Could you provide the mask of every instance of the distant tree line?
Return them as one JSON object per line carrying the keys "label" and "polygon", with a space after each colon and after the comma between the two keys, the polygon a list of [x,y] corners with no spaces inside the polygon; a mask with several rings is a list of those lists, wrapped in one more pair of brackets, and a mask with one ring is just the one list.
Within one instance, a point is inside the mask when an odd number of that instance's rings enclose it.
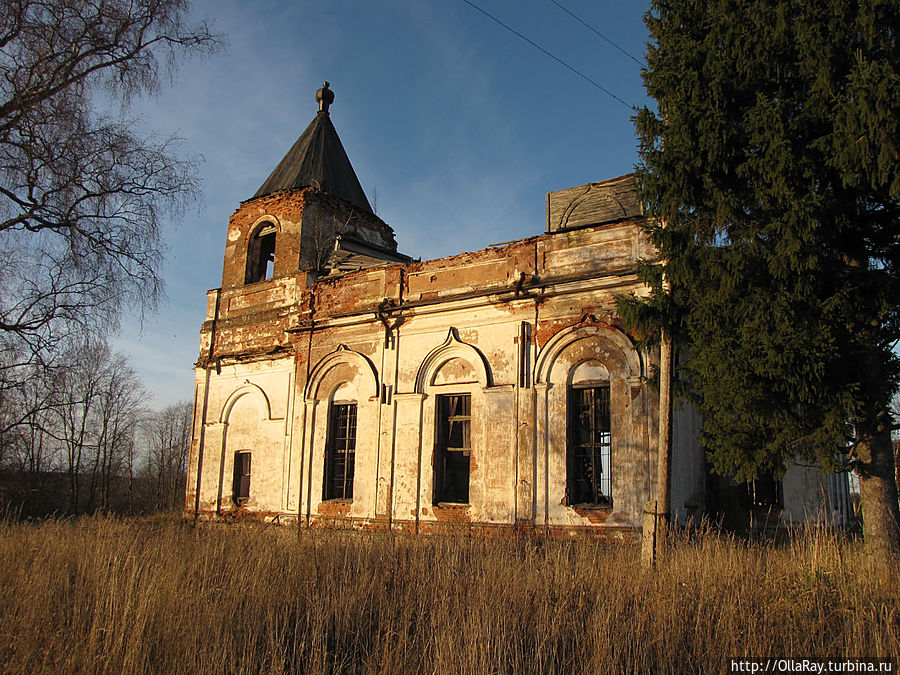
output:
{"label": "distant tree line", "polygon": [[190,402],[177,403],[155,411],[145,405],[147,394],[140,380],[124,355],[113,352],[103,339],[88,339],[68,346],[56,364],[0,364],[0,506],[26,517],[100,512],[141,513],[178,509],[183,505],[187,457],[190,445],[192,409]]}

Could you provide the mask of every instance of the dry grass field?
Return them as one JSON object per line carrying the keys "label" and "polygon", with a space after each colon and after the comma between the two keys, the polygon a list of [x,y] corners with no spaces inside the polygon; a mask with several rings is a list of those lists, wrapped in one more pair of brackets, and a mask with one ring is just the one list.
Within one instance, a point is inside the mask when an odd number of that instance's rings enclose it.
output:
{"label": "dry grass field", "polygon": [[892,656],[900,655],[900,590],[869,574],[859,544],[812,532],[784,546],[751,545],[711,534],[677,540],[668,559],[651,572],[640,567],[637,548],[589,542],[537,542],[452,536],[419,538],[346,532],[298,531],[288,527],[190,525],[173,518],[137,521],[96,517],[31,524],[0,522],[0,670],[5,673],[324,673],[341,672],[488,673],[723,672],[728,656]]}

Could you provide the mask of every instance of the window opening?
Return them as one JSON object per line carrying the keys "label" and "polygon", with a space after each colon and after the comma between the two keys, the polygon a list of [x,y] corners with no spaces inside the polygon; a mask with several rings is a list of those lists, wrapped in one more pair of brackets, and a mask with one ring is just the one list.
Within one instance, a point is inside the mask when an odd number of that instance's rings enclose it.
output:
{"label": "window opening", "polygon": [[276,227],[270,223],[263,223],[251,237],[248,247],[247,264],[245,279],[245,283],[249,284],[270,279],[273,275],[276,237]]}
{"label": "window opening", "polygon": [[746,500],[750,508],[778,508],[783,506],[783,489],[782,482],[775,479],[771,472],[746,482]]}
{"label": "window opening", "polygon": [[248,501],[250,493],[251,463],[251,451],[240,451],[235,454],[234,463],[233,497],[236,504],[243,505]]}
{"label": "window opening", "polygon": [[326,444],[326,458],[323,500],[334,499],[352,499],[354,474],[357,418],[357,405],[353,403],[333,403],[330,408],[328,438]]}
{"label": "window opening", "polygon": [[469,394],[449,394],[436,396],[437,439],[434,466],[434,503],[444,502],[453,503],[469,503],[469,483],[471,448],[471,399]]}
{"label": "window opening", "polygon": [[593,505],[611,505],[611,478],[610,465],[611,441],[610,388],[606,385],[597,387],[570,387],[569,436],[567,459],[567,504],[572,505],[582,504]]}

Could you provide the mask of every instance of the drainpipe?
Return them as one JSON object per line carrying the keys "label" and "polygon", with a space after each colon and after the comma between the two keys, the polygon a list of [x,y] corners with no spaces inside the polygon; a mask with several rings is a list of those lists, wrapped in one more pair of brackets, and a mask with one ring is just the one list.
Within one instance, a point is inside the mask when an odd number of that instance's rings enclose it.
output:
{"label": "drainpipe", "polygon": [[208,365],[205,369],[205,376],[204,393],[200,424],[198,444],[197,476],[195,490],[194,517],[193,519],[195,527],[198,523],[199,519],[200,495],[204,452],[205,434],[205,429],[208,405],[208,396],[210,380],[210,369]]}
{"label": "drainpipe", "polygon": [[[403,272],[401,271],[400,287],[401,301],[394,305],[387,297],[379,304],[376,315],[384,327],[385,331],[385,341],[382,350],[382,378],[384,371],[384,350],[390,347],[394,353],[394,369],[390,403],[392,418],[390,485],[387,508],[388,512],[388,531],[392,533],[395,471],[397,414],[393,394],[397,391],[399,374],[399,328],[404,323],[405,319],[400,312],[400,305],[402,298]],[[397,316],[393,321],[389,321],[392,310],[397,310]],[[381,444],[380,433],[381,416],[379,413],[379,457]]]}
{"label": "drainpipe", "polygon": [[214,315],[211,328],[210,344],[207,357],[207,363],[205,367],[205,376],[204,397],[200,423],[200,432],[198,442],[198,456],[195,498],[194,525],[198,523],[199,518],[200,496],[202,481],[202,469],[205,445],[205,430],[208,408],[210,376],[210,363],[213,357],[217,324],[220,311],[221,288],[216,291],[216,299],[214,309]]}
{"label": "drainpipe", "polygon": [[[397,429],[397,405],[392,396],[391,402],[392,418],[391,455],[390,478],[390,485],[388,509],[388,530],[393,533],[394,496],[396,492],[395,480]],[[399,323],[396,328],[394,347],[394,362],[393,393],[396,393],[399,385]]]}
{"label": "drainpipe", "polygon": [[376,383],[378,391],[376,393],[378,397],[377,416],[376,452],[375,491],[374,518],[377,523],[379,494],[381,475],[381,458],[383,442],[382,441],[382,424],[383,408],[386,403],[386,386],[384,382],[385,362],[385,345],[383,344],[381,351],[381,363],[378,380]]}
{"label": "drainpipe", "polygon": [[[420,530],[421,498],[422,471],[423,451],[424,444],[423,439],[423,433],[418,433],[418,449],[417,470],[416,493],[415,530],[415,534],[419,536]],[[424,411],[424,398],[418,401],[419,415],[418,426],[420,430],[424,431],[423,423]]]}
{"label": "drainpipe", "polygon": [[[386,340],[391,338],[394,354],[394,368],[391,403],[392,413],[391,447],[390,486],[388,509],[388,531],[393,533],[393,520],[396,471],[397,417],[397,407],[392,395],[397,392],[399,385],[399,329],[405,319],[402,315],[403,295],[403,290],[406,279],[405,271],[401,268],[398,290],[398,299],[392,307],[398,311],[397,318],[392,322],[387,321],[391,313],[386,311],[389,307],[389,301],[386,297],[378,308],[378,316],[385,328],[386,334]],[[416,530],[418,533],[418,505],[417,508],[417,525]]]}
{"label": "drainpipe", "polygon": [[[298,494],[298,532],[302,520],[303,502],[303,477],[306,461],[307,437],[306,428],[308,424],[315,424],[315,415],[311,416],[311,420],[307,420],[307,406],[304,396],[304,419],[303,440],[301,448],[301,463]],[[311,361],[312,343],[314,328],[315,296],[313,288],[309,288],[310,296],[309,306],[310,310],[310,322],[308,336],[306,375],[304,386],[304,390],[308,387],[311,371]],[[307,492],[306,526],[309,527],[311,482],[312,467],[310,467]],[[310,456],[312,456],[312,441],[314,434],[314,427],[309,435],[309,444]]]}
{"label": "drainpipe", "polygon": [[[297,494],[298,506],[297,534],[299,539],[301,533],[303,514],[303,503],[304,491],[303,486],[307,437],[306,431],[307,423],[307,409],[305,397],[301,392],[301,403],[302,407],[301,418],[300,458]],[[306,372],[303,390],[304,392],[309,383],[311,347],[311,330],[308,341]],[[294,398],[296,399],[296,381]]]}
{"label": "drainpipe", "polygon": [[[539,402],[536,384],[537,373],[534,372],[531,383],[533,412],[533,440],[532,503],[532,521],[537,529],[538,483],[540,482],[544,491],[544,537],[549,539],[549,477],[548,473],[549,447],[549,410],[547,397],[548,393],[546,388],[543,392],[544,400]],[[541,347],[538,343],[538,338],[540,315],[540,297],[535,294],[534,303],[534,333],[533,337],[534,361],[536,367],[538,355]],[[539,260],[538,241],[534,241],[534,251],[533,266],[535,277],[539,279],[543,276],[539,267]],[[538,453],[543,446],[545,452],[544,463],[545,470],[543,480],[539,481],[538,470]],[[539,409],[543,409],[547,415],[544,421],[544,434],[543,443],[539,445]],[[549,230],[549,194],[548,196],[548,232]]]}

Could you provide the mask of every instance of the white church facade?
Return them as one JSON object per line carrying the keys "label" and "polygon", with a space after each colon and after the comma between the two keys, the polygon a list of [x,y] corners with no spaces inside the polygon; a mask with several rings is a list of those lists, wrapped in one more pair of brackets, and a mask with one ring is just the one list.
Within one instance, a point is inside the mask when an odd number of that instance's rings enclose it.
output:
{"label": "white church facade", "polygon": [[[328,115],[333,95],[327,86],[317,92],[319,113],[254,197],[241,203],[229,221],[221,287],[209,292],[196,372],[194,425],[185,512],[204,518],[250,517],[317,526],[428,532],[454,526],[485,531],[520,530],[551,535],[589,532],[620,539],[639,531],[644,503],[656,498],[660,398],[648,382],[654,356],[638,348],[616,315],[615,296],[647,292],[637,276],[637,262],[654,254],[642,233],[643,214],[631,175],[548,194],[545,232],[518,241],[431,261],[414,261],[398,252],[392,229],[372,212]],[[703,454],[696,442],[698,419],[681,408],[673,416],[670,493],[673,513],[682,520],[705,512],[708,487]],[[820,474],[789,473],[775,505],[789,520],[814,502],[825,520],[836,521],[848,509],[846,485]]]}

